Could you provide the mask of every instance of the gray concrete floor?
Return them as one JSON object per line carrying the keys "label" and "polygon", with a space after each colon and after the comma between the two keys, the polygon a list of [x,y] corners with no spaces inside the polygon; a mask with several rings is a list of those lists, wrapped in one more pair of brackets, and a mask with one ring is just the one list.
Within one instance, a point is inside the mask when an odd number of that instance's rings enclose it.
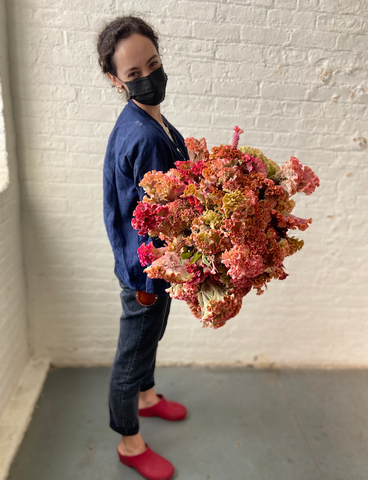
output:
{"label": "gray concrete floor", "polygon": [[[175,466],[174,480],[368,480],[368,370],[254,370],[249,368],[157,367],[155,392],[164,394],[167,399],[181,402],[187,406],[188,412],[187,418],[180,422],[169,422],[157,417],[140,418],[140,429],[143,437],[153,450],[169,459]],[[82,369],[64,368],[50,371],[30,425],[14,461],[8,480],[139,480],[143,478],[138,472],[120,463],[116,451],[120,436],[109,428],[108,403],[109,368]]]}

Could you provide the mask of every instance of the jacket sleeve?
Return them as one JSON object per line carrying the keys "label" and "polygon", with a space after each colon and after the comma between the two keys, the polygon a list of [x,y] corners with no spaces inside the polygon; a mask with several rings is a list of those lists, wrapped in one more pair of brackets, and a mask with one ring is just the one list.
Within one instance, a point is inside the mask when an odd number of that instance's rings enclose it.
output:
{"label": "jacket sleeve", "polygon": [[118,195],[115,178],[115,164],[113,155],[110,155],[110,151],[108,148],[105,158],[103,170],[103,214],[106,230],[113,252],[116,257],[123,255],[123,246],[126,241],[123,234],[122,223],[118,200]]}

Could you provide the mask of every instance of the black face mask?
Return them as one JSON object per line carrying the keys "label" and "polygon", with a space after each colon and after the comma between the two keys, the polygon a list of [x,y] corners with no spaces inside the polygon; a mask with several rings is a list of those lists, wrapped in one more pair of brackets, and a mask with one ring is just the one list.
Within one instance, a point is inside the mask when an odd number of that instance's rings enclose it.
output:
{"label": "black face mask", "polygon": [[129,95],[131,99],[134,99],[138,102],[145,105],[158,105],[164,100],[165,96],[166,83],[168,78],[161,65],[160,67],[147,76],[138,78],[128,82],[125,82],[129,90]]}

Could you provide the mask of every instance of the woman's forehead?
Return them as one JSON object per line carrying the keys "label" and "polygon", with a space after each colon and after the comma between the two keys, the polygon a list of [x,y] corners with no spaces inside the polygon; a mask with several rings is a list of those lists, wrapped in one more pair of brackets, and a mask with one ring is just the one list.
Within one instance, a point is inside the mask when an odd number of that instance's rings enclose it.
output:
{"label": "woman's forehead", "polygon": [[152,41],[147,37],[137,34],[133,34],[129,38],[123,39],[117,44],[114,55],[114,59],[119,70],[125,70],[131,68],[140,66],[141,63],[145,63],[154,55],[158,53]]}

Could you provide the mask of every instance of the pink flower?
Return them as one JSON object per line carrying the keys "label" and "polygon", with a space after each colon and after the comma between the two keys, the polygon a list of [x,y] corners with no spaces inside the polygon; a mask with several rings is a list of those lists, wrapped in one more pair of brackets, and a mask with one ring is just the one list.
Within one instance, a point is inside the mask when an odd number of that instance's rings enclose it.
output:
{"label": "pink flower", "polygon": [[148,265],[165,254],[166,249],[165,247],[155,248],[152,242],[151,242],[147,245],[143,243],[138,249],[137,252],[138,253],[140,262],[142,266],[146,266]]}
{"label": "pink flower", "polygon": [[248,173],[252,171],[262,173],[267,179],[267,175],[268,175],[266,166],[259,157],[254,157],[250,155],[246,152],[242,157],[242,169],[246,172]]}
{"label": "pink flower", "polygon": [[137,206],[133,213],[134,218],[133,218],[131,223],[134,229],[138,230],[138,234],[143,236],[147,233],[152,232],[157,230],[169,213],[169,209],[167,206],[163,206],[155,204],[151,204],[140,202],[139,201]]}
{"label": "pink flower", "polygon": [[231,147],[234,151],[235,150],[237,149],[240,135],[241,134],[245,132],[237,126],[234,127],[234,131],[233,138]]}
{"label": "pink flower", "polygon": [[280,228],[297,229],[304,231],[312,222],[312,218],[308,219],[299,218],[291,214],[286,212],[282,213],[278,211],[273,209],[272,211],[272,215],[276,221],[276,225]]}
{"label": "pink flower", "polygon": [[205,166],[205,162],[202,160],[193,161],[192,159],[187,161],[175,161],[175,165],[178,171],[182,175],[182,179],[186,184],[194,183],[198,181],[203,169]]}
{"label": "pink flower", "polygon": [[309,195],[314,192],[315,188],[320,185],[320,183],[319,179],[315,174],[310,167],[306,166],[305,165],[303,174],[303,178],[300,182],[297,189],[298,192],[303,192],[307,195]]}
{"label": "pink flower", "polygon": [[263,272],[265,268],[262,256],[256,253],[253,253],[248,245],[244,244],[241,246],[236,244],[231,250],[225,251],[222,255],[222,263],[229,269],[228,274],[234,281],[241,280],[245,277],[247,278],[251,278],[256,276]]}
{"label": "pink flower", "polygon": [[297,192],[303,192],[308,195],[314,192],[315,188],[320,185],[319,179],[314,173],[310,167],[306,166],[303,171],[303,166],[296,157],[291,156],[289,161],[286,162],[282,167],[282,174],[284,178],[280,183],[280,184],[287,192],[290,196],[295,194]]}

